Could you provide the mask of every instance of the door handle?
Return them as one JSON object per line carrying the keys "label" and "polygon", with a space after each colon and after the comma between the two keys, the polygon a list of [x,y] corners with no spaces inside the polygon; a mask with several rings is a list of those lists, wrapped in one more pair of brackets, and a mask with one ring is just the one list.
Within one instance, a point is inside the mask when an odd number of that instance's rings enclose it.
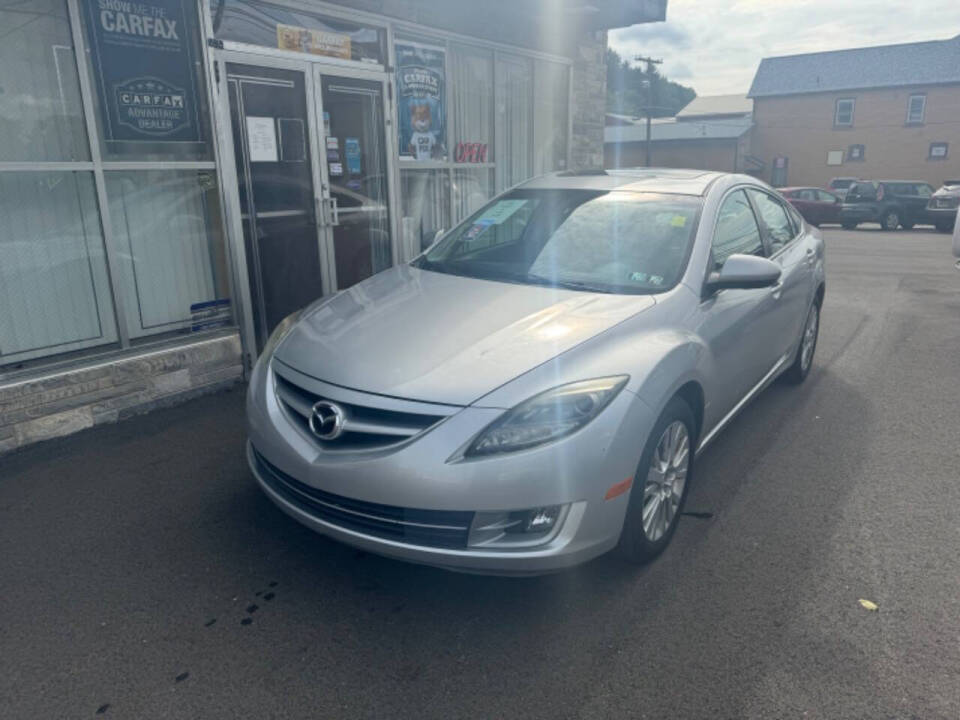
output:
{"label": "door handle", "polygon": [[336,198],[325,198],[315,197],[316,206],[317,224],[320,227],[330,226],[334,227],[339,225],[339,212]]}
{"label": "door handle", "polygon": [[808,264],[812,264],[815,262],[816,256],[815,250],[812,248],[806,248],[806,260]]}
{"label": "door handle", "polygon": [[339,225],[339,214],[338,203],[337,198],[331,197],[328,201],[329,203],[331,220],[330,221],[330,225],[335,227]]}

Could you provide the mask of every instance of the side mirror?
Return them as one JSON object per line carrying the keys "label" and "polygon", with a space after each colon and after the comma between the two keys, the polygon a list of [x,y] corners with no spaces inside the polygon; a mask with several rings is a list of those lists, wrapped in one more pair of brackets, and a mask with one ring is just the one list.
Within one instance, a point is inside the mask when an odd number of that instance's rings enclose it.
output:
{"label": "side mirror", "polygon": [[435,234],[431,243],[431,244],[435,243],[442,237],[445,232],[446,231],[442,228],[437,230]]}
{"label": "side mirror", "polygon": [[766,258],[750,255],[737,254],[729,256],[719,272],[711,272],[704,286],[705,296],[723,289],[753,289],[774,286],[781,276],[781,269],[778,264]]}

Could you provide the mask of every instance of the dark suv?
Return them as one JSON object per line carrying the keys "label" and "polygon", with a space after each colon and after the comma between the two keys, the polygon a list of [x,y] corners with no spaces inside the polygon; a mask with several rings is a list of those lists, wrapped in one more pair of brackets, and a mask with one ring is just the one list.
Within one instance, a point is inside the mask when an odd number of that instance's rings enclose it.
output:
{"label": "dark suv", "polygon": [[933,193],[933,187],[926,182],[894,180],[882,180],[878,181],[858,181],[850,186],[840,210],[840,222],[845,229],[851,229],[864,222],[878,222],[884,230],[896,230],[899,226],[909,230],[916,224],[928,224],[933,222],[927,211],[927,205]]}

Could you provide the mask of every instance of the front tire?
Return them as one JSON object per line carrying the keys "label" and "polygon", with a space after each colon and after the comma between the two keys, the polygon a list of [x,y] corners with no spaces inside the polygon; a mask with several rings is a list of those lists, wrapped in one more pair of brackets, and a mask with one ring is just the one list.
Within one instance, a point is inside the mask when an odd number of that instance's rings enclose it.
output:
{"label": "front tire", "polygon": [[900,218],[898,213],[894,210],[890,210],[885,212],[881,220],[881,226],[884,231],[896,231],[900,225]]}
{"label": "front tire", "polygon": [[819,302],[815,301],[812,305],[805,321],[799,346],[793,363],[783,376],[788,383],[797,385],[802,383],[810,372],[817,343],[819,330],[820,310]]}
{"label": "front tire", "polygon": [[846,230],[852,230],[856,228],[857,227],[857,223],[845,222],[842,223],[842,228]]}
{"label": "front tire", "polygon": [[656,422],[647,440],[635,475],[623,528],[616,551],[620,557],[634,564],[641,564],[651,561],[664,550],[672,538],[679,520],[693,476],[696,435],[696,424],[692,410],[682,399],[675,397],[668,404]]}

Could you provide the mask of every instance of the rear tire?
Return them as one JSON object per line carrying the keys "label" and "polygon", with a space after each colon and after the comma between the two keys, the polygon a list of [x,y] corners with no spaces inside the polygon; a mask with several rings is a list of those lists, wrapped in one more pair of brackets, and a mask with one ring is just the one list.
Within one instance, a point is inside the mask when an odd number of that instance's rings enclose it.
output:
{"label": "rear tire", "polygon": [[815,300],[809,311],[803,327],[800,343],[793,363],[783,376],[784,380],[790,384],[799,385],[806,379],[811,369],[818,339],[820,319],[820,302]]}
{"label": "rear tire", "polygon": [[[662,412],[646,441],[635,476],[624,523],[616,553],[623,559],[634,564],[641,564],[651,561],[664,550],[671,540],[681,515],[693,476],[696,441],[696,422],[691,408],[681,398],[673,397]],[[672,444],[671,433],[677,433],[676,444]]]}
{"label": "rear tire", "polygon": [[857,227],[857,223],[844,222],[841,224],[843,229],[848,230],[852,230],[856,228]]}
{"label": "rear tire", "polygon": [[949,233],[953,232],[954,223],[950,222],[939,222],[935,225],[937,230],[942,233]]}

